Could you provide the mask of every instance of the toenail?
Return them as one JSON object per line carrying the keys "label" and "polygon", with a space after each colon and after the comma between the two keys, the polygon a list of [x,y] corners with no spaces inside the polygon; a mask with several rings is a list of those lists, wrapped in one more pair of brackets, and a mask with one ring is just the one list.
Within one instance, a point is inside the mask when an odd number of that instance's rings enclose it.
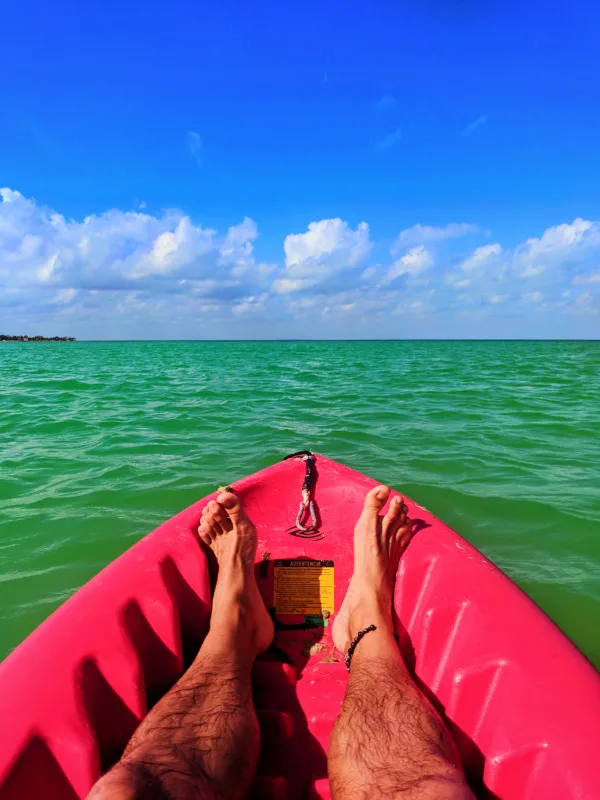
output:
{"label": "toenail", "polygon": [[384,490],[379,490],[376,495],[377,499],[382,500],[384,500],[386,497],[387,492]]}

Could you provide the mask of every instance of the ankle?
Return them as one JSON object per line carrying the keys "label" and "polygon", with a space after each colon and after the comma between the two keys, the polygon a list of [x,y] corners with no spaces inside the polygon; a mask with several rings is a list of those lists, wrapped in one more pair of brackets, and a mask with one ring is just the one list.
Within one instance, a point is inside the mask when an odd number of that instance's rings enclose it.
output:
{"label": "ankle", "polygon": [[351,639],[354,639],[360,631],[371,625],[376,625],[378,629],[387,630],[393,633],[393,624],[391,606],[391,602],[381,602],[373,599],[363,602],[358,602],[350,616],[349,625],[349,631]]}
{"label": "ankle", "polygon": [[221,619],[211,619],[211,626],[201,649],[200,653],[217,657],[225,663],[231,661],[243,664],[252,664],[259,651],[256,643],[257,635],[256,627],[249,618],[228,622]]}

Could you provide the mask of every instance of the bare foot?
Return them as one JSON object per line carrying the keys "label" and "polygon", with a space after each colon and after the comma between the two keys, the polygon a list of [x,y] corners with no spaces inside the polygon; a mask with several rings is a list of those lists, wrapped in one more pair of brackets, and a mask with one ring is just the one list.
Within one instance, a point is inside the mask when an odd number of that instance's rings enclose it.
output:
{"label": "bare foot", "polygon": [[273,623],[265,606],[255,580],[254,567],[257,545],[256,528],[245,512],[242,502],[233,492],[223,492],[214,500],[209,502],[203,511],[198,531],[201,540],[212,549],[218,561],[219,569],[213,600],[210,628],[212,632],[222,632],[224,636],[231,636],[236,640],[240,637],[249,638],[252,648],[258,653],[265,651],[272,641],[274,633]]}
{"label": "bare foot", "polygon": [[354,571],[346,596],[333,624],[332,633],[334,644],[341,653],[346,653],[350,643],[359,631],[371,624],[388,627],[392,631],[392,607],[394,586],[400,558],[412,537],[411,521],[406,515],[408,510],[401,497],[393,497],[387,514],[383,517],[379,514],[390,494],[389,486],[379,485],[366,494],[363,510],[354,530]]}

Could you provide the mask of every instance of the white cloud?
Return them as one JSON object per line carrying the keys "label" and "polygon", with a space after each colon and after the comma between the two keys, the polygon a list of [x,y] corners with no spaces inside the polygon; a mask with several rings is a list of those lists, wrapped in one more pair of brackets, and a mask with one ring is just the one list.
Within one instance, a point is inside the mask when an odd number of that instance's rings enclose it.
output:
{"label": "white cloud", "polygon": [[[594,286],[600,282],[598,267],[600,260],[600,223],[579,218],[572,222],[549,227],[539,236],[530,238],[512,249],[505,249],[498,243],[478,247],[445,275],[445,284],[455,290],[461,290],[462,294],[454,297],[453,303],[475,307],[477,295],[492,303],[494,298],[501,298],[501,302],[512,305],[515,317],[524,312],[518,309],[536,303],[538,310],[562,309],[583,314],[576,295],[570,295],[570,286]],[[586,301],[585,314],[598,314],[599,306],[597,301]],[[526,280],[527,290],[521,294],[512,292],[516,284],[522,285],[521,280]],[[464,283],[465,277],[470,283]]]}
{"label": "white cloud", "polygon": [[596,224],[578,217],[571,223],[562,224],[546,229],[540,238],[530,238],[519,249],[520,254],[533,257],[566,250],[583,243],[586,234],[593,231],[596,242],[598,241],[598,232]]}
{"label": "white cloud", "polygon": [[60,305],[67,305],[71,303],[77,296],[77,290],[67,288],[59,291],[49,302],[53,304]]}
{"label": "white cloud", "polygon": [[591,284],[600,283],[600,271],[591,274],[585,275],[577,275],[573,280],[573,285],[584,285]]}
{"label": "white cloud", "polygon": [[440,227],[416,224],[410,228],[402,230],[392,248],[392,252],[397,251],[406,245],[440,241],[448,239],[455,239],[480,232],[478,226],[466,223],[451,223]]}
{"label": "white cloud", "polygon": [[540,275],[545,271],[545,267],[542,265],[534,266],[529,264],[520,274],[520,278],[532,278]]}
{"label": "white cloud", "polygon": [[267,300],[268,294],[264,293],[258,297],[252,296],[243,299],[243,301],[232,306],[232,312],[237,315],[263,313],[265,310],[265,301]]}
{"label": "white cloud", "polygon": [[198,132],[194,131],[188,131],[187,138],[188,147],[193,159],[200,168],[203,164],[203,151],[201,138]]}
{"label": "white cloud", "polygon": [[433,258],[431,253],[423,245],[419,245],[410,249],[407,253],[394,262],[381,281],[381,285],[385,285],[390,283],[403,275],[417,275],[430,267],[433,263]]}
{"label": "white cloud", "polygon": [[592,315],[596,317],[600,316],[600,296],[589,291],[579,294],[571,306],[566,310],[575,315],[582,316],[588,316]]}
{"label": "white cloud", "polygon": [[285,268],[275,279],[273,286],[275,292],[281,294],[291,293],[330,282],[337,276],[359,268],[362,270],[372,247],[369,235],[369,226],[363,221],[353,230],[348,223],[338,218],[309,223],[306,233],[288,235],[284,240]]}
{"label": "white cloud", "polygon": [[361,279],[367,281],[371,280],[376,274],[377,270],[375,266],[371,266],[366,268],[361,275]]}
{"label": "white cloud", "polygon": [[387,95],[381,97],[379,101],[376,104],[376,108],[381,111],[388,111],[396,107],[397,103],[394,97]]}
{"label": "white cloud", "polygon": [[286,258],[286,268],[294,271],[298,274],[313,273],[316,267],[327,266],[337,268],[341,266],[354,266],[364,260],[370,251],[369,228],[366,222],[361,222],[354,231],[347,223],[338,218],[309,223],[307,233],[288,235],[284,242],[284,250]]}
{"label": "white cloud", "polygon": [[502,253],[502,247],[496,243],[476,248],[473,254],[462,262],[461,269],[464,271],[470,271],[477,270],[488,264],[493,260],[497,259]]}
{"label": "white cloud", "polygon": [[310,288],[317,283],[317,279],[296,279],[280,278],[275,280],[272,285],[272,290],[277,294],[289,294]]}
{"label": "white cloud", "polygon": [[153,294],[187,294],[206,293],[226,303],[241,297],[259,294],[274,267],[255,263],[252,245],[259,234],[256,225],[249,217],[220,236],[217,231],[194,224],[190,217],[179,211],[168,211],[156,216],[144,212],[112,210],[78,220],[68,219],[11,189],[0,189],[0,295],[11,289],[26,289],[34,306],[46,303],[56,307],[69,305],[78,295],[78,303],[94,292],[149,292]]}
{"label": "white cloud", "polygon": [[488,120],[488,116],[484,114],[480,116],[465,127],[461,132],[461,136],[466,137],[470,136],[476,129],[486,124]]}
{"label": "white cloud", "polygon": [[549,270],[553,271],[556,267],[563,268],[567,265],[576,265],[587,260],[592,250],[600,251],[600,223],[577,218],[571,223],[565,223],[546,229],[540,238],[530,238],[516,248],[515,253],[515,263],[520,269],[520,277],[527,278],[536,277]]}
{"label": "white cloud", "polygon": [[236,263],[251,256],[253,249],[253,243],[259,236],[257,225],[252,219],[245,217],[243,221],[239,225],[231,226],[228,230],[225,240],[221,246],[220,252],[222,263]]}
{"label": "white cloud", "polygon": [[277,266],[273,264],[256,263],[254,256],[254,243],[259,236],[258,227],[252,219],[246,217],[240,224],[229,228],[224,241],[219,247],[219,264],[230,268],[232,278],[258,282],[266,280]]}
{"label": "white cloud", "polygon": [[60,266],[59,253],[55,253],[44,261],[35,273],[40,282],[44,283],[51,281],[56,271]]}
{"label": "white cloud", "polygon": [[154,275],[166,275],[179,270],[183,267],[193,265],[203,256],[215,249],[214,238],[215,232],[211,230],[204,230],[193,225],[189,217],[184,217],[179,220],[174,231],[166,231],[158,236],[154,241],[149,253],[140,254],[138,258],[133,260],[132,267],[128,274],[131,278],[136,279]]}
{"label": "white cloud", "polygon": [[523,302],[528,303],[538,303],[543,300],[543,294],[539,292],[531,292],[523,295]]}
{"label": "white cloud", "polygon": [[[199,320],[209,335],[224,335],[223,325],[268,336],[276,328],[280,336],[297,320],[313,320],[319,333],[327,333],[320,325],[339,325],[342,335],[352,334],[355,323],[368,333],[378,333],[391,313],[397,326],[403,313],[441,318],[445,315],[476,314],[502,319],[526,318],[530,307],[552,309],[559,315],[579,314],[579,323],[593,325],[600,312],[600,223],[581,219],[551,227],[511,249],[497,243],[472,246],[466,236],[485,235],[473,224],[453,223],[443,226],[416,225],[401,232],[386,259],[381,242],[376,263],[368,223],[362,222],[354,226],[338,217],[311,222],[305,231],[282,237],[284,264],[275,264],[280,254],[274,248],[268,262],[259,259],[259,228],[249,216],[221,232],[204,226],[178,209],[157,213],[111,210],[78,220],[67,218],[8,188],[0,190],[0,304],[5,324],[24,331],[23,319],[42,333],[38,320],[49,320],[48,329],[79,321],[78,335],[94,323],[96,334],[130,331],[132,321],[138,320],[146,336],[171,331],[172,321]],[[502,306],[502,315],[490,313],[494,305]],[[396,327],[384,330],[393,336]]]}
{"label": "white cloud", "polygon": [[375,144],[375,149],[381,151],[387,150],[395,146],[401,141],[402,137],[402,128],[398,128],[393,131],[387,134]]}

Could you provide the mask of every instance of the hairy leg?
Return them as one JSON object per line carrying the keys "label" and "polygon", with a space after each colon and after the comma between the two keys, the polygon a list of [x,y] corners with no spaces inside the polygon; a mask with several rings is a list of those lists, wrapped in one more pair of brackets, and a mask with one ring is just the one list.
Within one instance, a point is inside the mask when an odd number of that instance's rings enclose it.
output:
{"label": "hairy leg", "polygon": [[392,615],[393,591],[399,560],[411,537],[411,527],[406,515],[407,509],[400,498],[394,498],[385,517],[378,514],[389,497],[389,487],[379,486],[367,495],[364,508],[355,530],[355,568],[346,598],[334,623],[333,634],[336,647],[344,654],[357,633],[370,625],[375,625],[377,629],[366,634],[357,646],[352,657],[348,687],[341,711],[333,731],[329,749],[329,777],[334,800],[359,800],[373,797],[409,800],[470,800],[473,796],[466,783],[452,739],[442,720],[411,679],[394,638]]}
{"label": "hairy leg", "polygon": [[225,493],[207,505],[199,529],[200,538],[215,552],[219,565],[209,632],[193,664],[173,688],[157,704],[139,726],[118,764],[97,783],[88,800],[167,800],[236,800],[245,796],[254,777],[260,749],[258,724],[252,703],[251,670],[257,654],[267,648],[273,638],[273,625],[257,588],[253,571],[256,548],[256,531],[235,494]]}

